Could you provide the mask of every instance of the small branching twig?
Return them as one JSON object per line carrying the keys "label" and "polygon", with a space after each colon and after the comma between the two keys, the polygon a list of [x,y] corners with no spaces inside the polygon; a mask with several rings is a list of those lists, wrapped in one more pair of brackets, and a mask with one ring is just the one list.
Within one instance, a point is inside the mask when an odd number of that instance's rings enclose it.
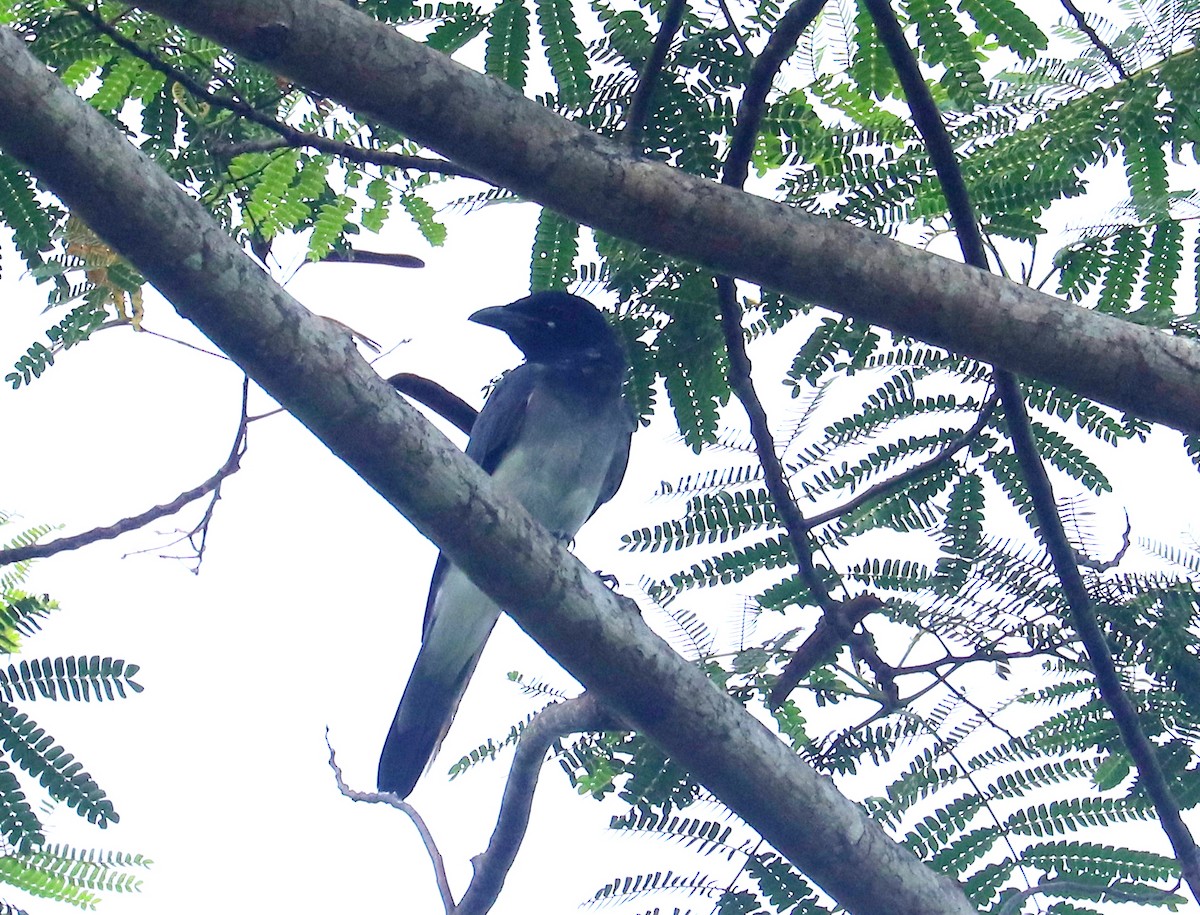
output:
{"label": "small branching twig", "polygon": [[326,730],[326,742],[330,752],[329,762],[341,795],[358,802],[386,804],[406,814],[416,826],[434,869],[438,888],[447,915],[486,915],[494,905],[525,835],[534,794],[546,754],[556,741],[572,733],[609,730],[623,727],[617,718],[602,708],[592,694],[585,694],[548,706],[535,716],[523,730],[513,760],[496,824],[486,850],[472,859],[474,875],[461,900],[456,905],[451,892],[443,858],[426,824],[410,804],[389,792],[362,792],[349,787],[344,779]]}
{"label": "small branching twig", "polygon": [[[219,498],[220,488],[225,479],[238,471],[246,449],[248,418],[246,410],[248,383],[248,378],[243,383],[242,413],[234,443],[225,462],[211,477],[198,486],[180,493],[175,499],[114,523],[50,542],[0,550],[0,566],[17,562],[46,557],[80,548],[101,541],[113,539],[123,534],[142,528],[155,521],[174,514],[192,502],[211,494],[214,502]],[[202,524],[206,525],[212,510],[211,503]]]}
{"label": "small branching twig", "polygon": [[388,792],[363,792],[350,788],[345,781],[341,770],[336,761],[335,752],[330,742],[328,728],[326,728],[326,743],[329,750],[329,764],[335,776],[336,783],[341,794],[353,801],[367,803],[381,803],[399,810],[407,815],[415,826],[433,866],[437,885],[447,915],[457,915],[443,859],[430,830],[418,812],[407,802]]}

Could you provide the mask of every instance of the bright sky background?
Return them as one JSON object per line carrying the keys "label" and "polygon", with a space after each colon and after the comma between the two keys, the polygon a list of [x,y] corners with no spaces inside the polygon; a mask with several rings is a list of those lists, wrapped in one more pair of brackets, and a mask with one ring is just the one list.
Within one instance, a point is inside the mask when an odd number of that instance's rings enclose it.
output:
{"label": "bright sky background", "polygon": [[[123,822],[102,833],[63,808],[52,817],[49,840],[141,852],[155,859],[140,895],[110,896],[100,909],[110,915],[236,911],[441,912],[429,864],[411,823],[397,811],[351,803],[337,794],[323,742],[326,725],[351,786],[372,789],[377,755],[416,650],[434,548],[295,421],[283,414],[253,424],[243,469],[223,488],[200,576],[185,562],[156,558],[174,526],[191,528],[199,509],[145,531],[36,564],[28,587],[56,597],[64,607],[28,645],[27,657],[106,654],[141,664],[142,695],[110,705],[35,702],[22,706],[85,765],[114,801]],[[164,340],[119,329],[64,354],[43,378],[16,392],[0,389],[0,415],[7,437],[0,464],[7,486],[0,508],[22,514],[26,523],[61,523],[69,534],[134,514],[204,480],[224,461],[236,427],[241,375],[230,363]],[[433,377],[478,406],[482,386],[520,358],[502,334],[465,322],[475,309],[510,301],[528,292],[528,262],[535,207],[499,206],[464,218],[450,216],[450,243],[431,252],[399,214],[381,239],[362,240],[363,247],[417,254],[428,266],[416,271],[357,265],[306,266],[287,286],[302,303],[389,346],[410,339],[377,365],[383,376],[406,370]],[[577,798],[553,763],[545,767],[528,835],[496,913],[567,912],[613,877],[654,871],[733,873],[731,866],[651,839],[607,834],[607,817],[625,808]],[[460,894],[492,828],[507,757],[448,785],[440,775],[458,757],[538,706],[504,679],[512,668],[566,687],[570,680],[507,620],[502,620],[434,768],[410,798],[428,819]],[[667,421],[637,433],[626,486],[578,537],[579,557],[633,586],[650,559],[617,550],[621,532],[662,520],[679,506],[647,503],[660,479],[675,480],[697,467]],[[1108,508],[1128,507],[1137,533],[1176,543],[1193,518],[1198,481],[1174,449],[1166,461],[1160,440],[1151,446],[1125,444],[1102,465],[1120,482]],[[0,363],[7,365],[54,320],[40,313],[45,298],[6,247],[0,293],[4,319]],[[204,347],[208,343],[156,297],[149,298],[146,327]],[[751,350],[768,392],[796,343],[784,337]],[[787,409],[786,395],[776,390],[769,404],[775,417]],[[33,902],[32,912],[67,911],[53,903]],[[251,412],[269,410],[269,400],[256,392]],[[648,896],[642,910],[667,900]]]}

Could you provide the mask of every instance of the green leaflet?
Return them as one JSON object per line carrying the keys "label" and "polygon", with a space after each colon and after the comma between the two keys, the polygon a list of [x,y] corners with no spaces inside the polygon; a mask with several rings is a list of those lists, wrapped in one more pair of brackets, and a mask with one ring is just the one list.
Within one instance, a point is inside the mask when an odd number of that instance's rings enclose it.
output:
{"label": "green leaflet", "polygon": [[1045,50],[1048,46],[1048,39],[1036,23],[1011,0],[960,0],[959,8],[970,16],[980,30],[993,36],[1024,59],[1033,59],[1039,51]]}
{"label": "green leaflet", "polygon": [[543,207],[539,216],[531,258],[531,292],[555,289],[565,289],[574,281],[576,274],[574,263],[578,253],[579,224]]}
{"label": "green leaflet", "polygon": [[570,0],[536,0],[535,5],[537,20],[553,78],[558,88],[558,102],[568,108],[584,106],[590,98],[592,89],[589,74],[589,64],[584,46],[579,37],[579,32]]}
{"label": "green leaflet", "polygon": [[518,90],[524,90],[527,73],[530,43],[529,36],[529,15],[522,0],[502,0],[491,15],[485,55],[485,72],[498,78]]}
{"label": "green leaflet", "polygon": [[37,779],[52,797],[65,803],[91,822],[103,826],[117,822],[119,817],[105,794],[78,762],[27,716],[6,703],[0,702],[0,744],[8,756]]}

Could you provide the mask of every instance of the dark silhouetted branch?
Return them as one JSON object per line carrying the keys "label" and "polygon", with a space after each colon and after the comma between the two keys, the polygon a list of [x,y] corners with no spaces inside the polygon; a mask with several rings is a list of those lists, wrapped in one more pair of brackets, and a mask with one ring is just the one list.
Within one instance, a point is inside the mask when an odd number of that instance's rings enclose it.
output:
{"label": "dark silhouetted branch", "polygon": [[387,266],[410,269],[424,268],[425,262],[421,259],[412,255],[397,253],[375,252],[358,249],[349,249],[342,251],[335,249],[329,252],[315,263],[356,263]]}
{"label": "dark silhouetted branch", "polygon": [[399,392],[428,407],[448,421],[465,434],[470,434],[479,411],[435,381],[412,373],[399,373],[387,379],[388,383]]}
{"label": "dark silhouetted branch", "polygon": [[[1200,902],[1200,851],[1183,819],[1152,744],[1142,728],[1135,709],[1123,687],[1058,512],[1051,482],[1039,455],[1019,384],[1012,372],[996,371],[994,380],[1020,470],[1030,494],[1041,538],[1050,556],[1070,611],[1071,618],[1094,674],[1098,690],[1114,719],[1143,787],[1152,802],[1193,896]],[[864,0],[900,80],[917,128],[922,137],[943,189],[966,263],[983,270],[988,270],[983,240],[954,151],[940,114],[888,0]]]}
{"label": "dark silhouetted branch", "polygon": [[558,739],[576,732],[612,730],[623,727],[615,717],[601,707],[593,695],[585,693],[579,697],[549,706],[534,717],[521,734],[504,792],[497,821],[487,849],[473,859],[474,873],[471,882],[455,910],[455,915],[483,915],[492,908],[514,861],[527,827],[534,793],[547,752]]}
{"label": "dark silhouetted branch", "polygon": [[[718,276],[716,280],[722,330],[728,355],[728,383],[747,414],[757,454],[764,471],[764,480],[788,539],[801,576],[814,600],[828,615],[837,606],[814,562],[805,520],[792,494],[770,430],[767,415],[753,384],[751,363],[746,350],[741,311],[737,298],[734,277]],[[780,21],[763,54],[753,65],[750,78],[737,112],[733,140],[723,168],[722,184],[740,189],[745,181],[758,127],[765,112],[765,100],[775,75],[792,51],[799,36],[824,5],[824,0],[797,0]]]}
{"label": "dark silhouetted branch", "polygon": [[722,182],[728,186],[741,188],[745,183],[758,131],[766,111],[766,100],[778,72],[794,50],[800,37],[824,7],[826,0],[796,0],[776,25],[763,51],[754,61],[737,112],[729,151],[724,164]]}
{"label": "dark silhouetted branch", "polygon": [[807,518],[806,523],[809,529],[833,520],[874,500],[891,494],[909,482],[919,478],[942,464],[973,441],[987,424],[998,401],[998,395],[993,394],[984,404],[974,424],[930,458],[891,478],[873,485],[845,503],[827,511]]}
{"label": "dark silhouetted branch", "polygon": [[768,704],[773,709],[778,707],[804,678],[810,675],[815,668],[832,659],[842,645],[848,642],[854,630],[870,613],[883,608],[882,602],[872,594],[861,594],[842,603],[836,603],[823,614],[813,631],[795,651],[779,675],[769,695]]}
{"label": "dark silhouetted branch", "polygon": [[1062,5],[1074,20],[1077,26],[1100,52],[1119,75],[1122,80],[1128,80],[1130,76],[1112,49],[1101,39],[1096,31],[1086,20],[1085,14],[1070,0],[1060,0]]}
{"label": "dark silhouetted branch", "polygon": [[631,148],[640,152],[641,138],[651,99],[660,74],[663,68],[673,40],[682,22],[686,7],[686,0],[670,0],[663,14],[661,24],[650,55],[641,73],[631,100],[624,130],[624,138]]}

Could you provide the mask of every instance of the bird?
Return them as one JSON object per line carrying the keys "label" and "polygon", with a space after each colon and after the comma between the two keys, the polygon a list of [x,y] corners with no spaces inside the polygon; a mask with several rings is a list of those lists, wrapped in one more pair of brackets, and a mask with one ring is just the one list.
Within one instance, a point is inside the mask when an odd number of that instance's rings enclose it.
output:
{"label": "bird", "polygon": [[[492,477],[493,484],[518,499],[535,519],[564,542],[572,540],[585,521],[617,492],[626,471],[635,419],[622,393],[628,363],[618,337],[599,309],[585,299],[562,291],[538,292],[503,306],[486,307],[470,315],[470,321],[504,331],[526,359],[497,383],[472,425],[465,453]],[[432,760],[446,734],[501,609],[440,553],[435,565],[426,606],[421,646],[381,752],[377,781],[378,789],[403,799],[409,795]]]}

